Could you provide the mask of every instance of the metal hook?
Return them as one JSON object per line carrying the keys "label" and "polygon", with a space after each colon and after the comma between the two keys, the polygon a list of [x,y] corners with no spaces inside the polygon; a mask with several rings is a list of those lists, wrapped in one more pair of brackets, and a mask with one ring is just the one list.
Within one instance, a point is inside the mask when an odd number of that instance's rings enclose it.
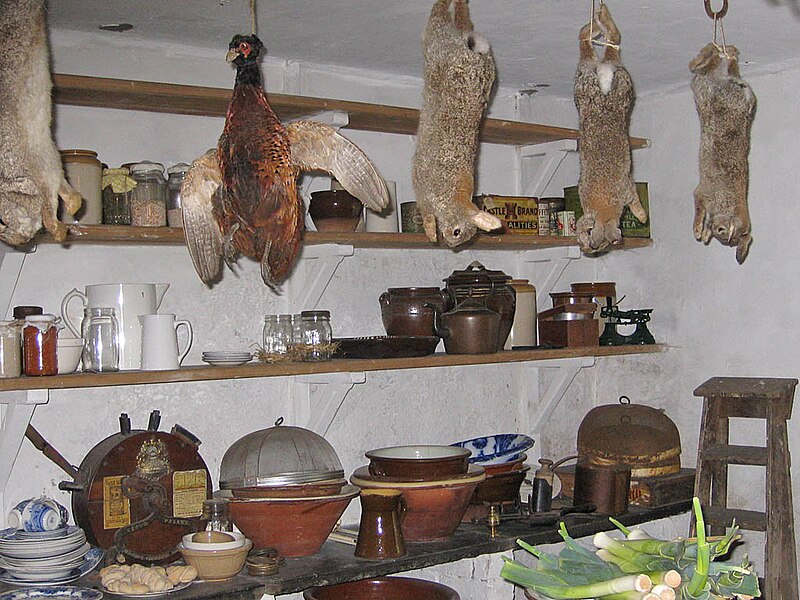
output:
{"label": "metal hook", "polygon": [[709,18],[715,20],[721,19],[726,16],[728,9],[728,0],[722,0],[722,5],[721,9],[715,12],[711,6],[711,0],[704,0],[704,5],[705,11]]}

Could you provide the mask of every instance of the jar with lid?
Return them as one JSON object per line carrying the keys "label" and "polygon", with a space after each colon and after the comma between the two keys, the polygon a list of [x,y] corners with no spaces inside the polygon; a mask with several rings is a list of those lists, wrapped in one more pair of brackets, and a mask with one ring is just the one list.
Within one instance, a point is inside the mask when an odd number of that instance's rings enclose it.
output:
{"label": "jar with lid", "polygon": [[[102,220],[101,179],[102,173],[102,164],[93,150],[70,149],[61,151],[61,155],[66,179],[80,194],[82,198],[82,206],[72,218],[74,222],[79,222],[83,224],[100,224]],[[69,222],[70,217],[62,213],[62,221]]]}
{"label": "jar with lid", "polygon": [[166,206],[167,216],[167,224],[171,227],[183,227],[181,196],[181,187],[190,165],[183,163],[178,163],[167,170],[168,177],[167,186],[167,202]]}
{"label": "jar with lid", "polygon": [[131,199],[137,183],[130,175],[130,171],[126,166],[115,169],[104,169],[102,178],[103,200],[103,223],[113,225],[131,225]]}
{"label": "jar with lid", "polygon": [[282,314],[276,315],[273,314],[264,316],[263,341],[263,345],[264,351],[267,356],[280,356],[287,355],[290,347],[293,343],[293,334],[292,315],[288,314]]}
{"label": "jar with lid", "polygon": [[58,332],[56,315],[50,314],[42,314],[40,315],[29,315],[25,317],[22,339],[23,351],[23,368],[25,375],[34,376],[57,375],[57,338]]}
{"label": "jar with lid", "polygon": [[201,520],[207,521],[206,530],[229,532],[233,531],[233,524],[230,518],[230,510],[227,498],[211,498],[203,501]]}
{"label": "jar with lid", "polygon": [[314,362],[326,361],[331,359],[333,350],[332,333],[330,322],[330,312],[325,310],[317,310],[313,311],[302,311],[300,333],[304,360]]}
{"label": "jar with lid", "polygon": [[84,315],[81,325],[81,336],[83,340],[82,361],[84,371],[103,372],[117,371],[119,363],[119,328],[114,309],[109,307],[90,307],[84,309]]}
{"label": "jar with lid", "polygon": [[166,180],[164,176],[164,169],[163,164],[146,161],[134,164],[131,168],[131,175],[137,184],[133,191],[131,202],[131,225],[157,227],[166,226]]}
{"label": "jar with lid", "polygon": [[18,321],[0,321],[0,378],[20,377],[21,373],[21,358],[20,327]]}

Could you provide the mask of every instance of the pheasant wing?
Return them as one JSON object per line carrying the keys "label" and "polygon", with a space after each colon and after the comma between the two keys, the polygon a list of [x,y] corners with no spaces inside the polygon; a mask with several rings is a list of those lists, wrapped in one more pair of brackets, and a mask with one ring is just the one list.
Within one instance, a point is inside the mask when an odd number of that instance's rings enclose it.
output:
{"label": "pheasant wing", "polygon": [[207,284],[216,278],[219,273],[223,251],[223,235],[213,214],[213,203],[221,182],[221,174],[217,158],[216,149],[212,149],[194,161],[187,173],[181,188],[181,198],[183,221],[187,246],[195,269],[203,282]]}
{"label": "pheasant wing", "polygon": [[356,145],[329,126],[311,121],[296,121],[286,126],[290,141],[292,162],[302,170],[321,170],[330,173],[352,194],[370,209],[379,212],[389,204],[389,195],[385,182],[367,156]]}

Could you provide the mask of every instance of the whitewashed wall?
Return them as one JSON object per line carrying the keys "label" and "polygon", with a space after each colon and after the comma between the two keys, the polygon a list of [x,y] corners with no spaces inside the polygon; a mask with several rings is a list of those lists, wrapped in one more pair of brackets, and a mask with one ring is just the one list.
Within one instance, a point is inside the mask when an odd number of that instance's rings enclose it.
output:
{"label": "whitewashed wall", "polygon": [[[689,88],[638,100],[632,133],[652,139],[653,148],[635,152],[636,178],[650,182],[654,245],[650,248],[577,261],[556,288],[567,289],[571,280],[614,280],[628,307],[654,307],[652,328],[657,340],[672,347],[665,355],[600,359],[596,369],[581,372],[536,444],[543,456],[557,457],[572,453],[578,424],[590,406],[612,402],[621,394],[665,410],[682,431],[684,465],[694,466],[701,402],[691,391],[710,376],[723,375],[797,376],[798,343],[791,329],[794,314],[789,291],[800,282],[792,251],[793,191],[798,185],[797,94],[800,72],[795,65],[785,65],[751,80],[760,102],[753,134],[751,204],[755,241],[746,264],[737,266],[732,249],[695,243],[691,230],[699,132]],[[364,463],[363,451],[378,446],[405,443],[445,443],[491,432],[524,429],[528,422],[519,410],[519,398],[537,394],[530,364],[373,373],[350,393],[327,434],[349,472]],[[27,261],[11,304],[39,304],[56,313],[62,296],[74,287],[114,281],[171,283],[161,310],[193,320],[196,343],[186,362],[196,364],[203,349],[244,347],[259,340],[262,314],[283,311],[286,302],[263,286],[254,263],[242,259],[238,276],[226,271],[223,281],[209,291],[196,276],[184,247],[61,248],[42,245]],[[38,408],[32,424],[76,465],[93,445],[116,430],[118,413],[125,411],[142,428],[151,409],[161,410],[165,429],[177,421],[203,439],[201,450],[215,481],[224,450],[241,435],[295,414],[286,379],[143,386],[52,392],[50,404]],[[387,286],[438,285],[443,277],[476,259],[519,278],[536,274],[517,260],[517,253],[358,250],[344,262],[320,304],[332,310],[335,333],[342,336],[382,334],[377,297]],[[223,120],[58,106],[56,136],[59,147],[95,148],[109,165],[147,158],[169,164],[190,160],[215,143]],[[149,46],[57,31],[53,36],[54,71],[230,87],[233,77],[219,49]],[[265,66],[267,90],[414,106],[419,106],[419,81],[271,60]],[[411,199],[410,172],[412,137],[348,132],[371,156],[386,178],[397,180],[400,200]],[[4,496],[4,507],[42,491],[68,501],[55,487],[64,475],[25,441]],[[455,583],[464,598],[511,598],[511,586],[494,580],[493,559],[470,566],[454,565],[425,571],[430,577]],[[526,118],[570,126],[575,124],[570,102],[519,98],[501,89],[492,108],[493,116]],[[513,148],[487,145],[480,156],[478,192],[515,193]],[[757,474],[747,473],[731,492],[746,508],[757,503],[753,491],[763,485]],[[571,159],[548,193],[576,181],[575,163]],[[351,506],[345,520],[357,520],[357,506]],[[799,426],[790,427],[794,441]]]}

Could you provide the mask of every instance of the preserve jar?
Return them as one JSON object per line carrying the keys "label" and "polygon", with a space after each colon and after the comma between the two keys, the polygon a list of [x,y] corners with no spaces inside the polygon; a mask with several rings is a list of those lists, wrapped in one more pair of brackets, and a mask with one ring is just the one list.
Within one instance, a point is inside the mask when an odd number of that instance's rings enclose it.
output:
{"label": "preserve jar", "polygon": [[52,314],[42,314],[40,315],[30,315],[25,318],[22,340],[23,348],[23,368],[25,375],[33,376],[57,375],[57,343],[58,329],[56,323],[57,317]]}
{"label": "preserve jar", "polygon": [[264,352],[269,356],[274,355],[284,355],[288,354],[294,338],[293,330],[292,315],[288,314],[270,315],[264,316],[263,341]]}
{"label": "preserve jar", "polygon": [[[82,198],[82,205],[72,218],[73,222],[79,222],[83,224],[102,224],[102,210],[101,187],[102,165],[96,152],[89,150],[75,149],[61,150],[61,155],[66,179],[75,190],[79,192]],[[70,217],[64,213],[61,220],[69,222]]]}
{"label": "preserve jar", "polygon": [[167,170],[168,177],[167,186],[167,199],[166,203],[167,223],[169,227],[177,227],[182,228],[183,224],[181,198],[181,188],[190,165],[183,163],[178,163]]}
{"label": "preserve jar", "polygon": [[231,521],[229,504],[227,498],[211,498],[203,501],[201,520],[207,521],[206,530],[214,531],[233,532],[233,522]]}
{"label": "preserve jar", "polygon": [[91,307],[84,309],[84,315],[81,325],[81,336],[83,340],[82,362],[84,371],[101,372],[117,371],[119,367],[119,328],[114,309],[109,307]]}
{"label": "preserve jar", "polygon": [[104,169],[102,178],[103,198],[103,223],[113,225],[131,225],[131,200],[136,182],[130,175],[129,169],[123,167],[115,169]]}
{"label": "preserve jar", "polygon": [[302,338],[300,343],[303,350],[303,359],[312,362],[326,361],[331,359],[333,351],[332,336],[332,331],[330,323],[330,312],[325,310],[301,311],[301,325],[300,330]]}
{"label": "preserve jar", "polygon": [[146,226],[153,227],[166,226],[166,182],[163,164],[146,161],[132,165],[130,174],[137,184],[133,191],[131,202],[131,226]]}
{"label": "preserve jar", "polygon": [[0,321],[0,378],[19,377],[21,374],[21,356],[20,329],[18,321]]}

